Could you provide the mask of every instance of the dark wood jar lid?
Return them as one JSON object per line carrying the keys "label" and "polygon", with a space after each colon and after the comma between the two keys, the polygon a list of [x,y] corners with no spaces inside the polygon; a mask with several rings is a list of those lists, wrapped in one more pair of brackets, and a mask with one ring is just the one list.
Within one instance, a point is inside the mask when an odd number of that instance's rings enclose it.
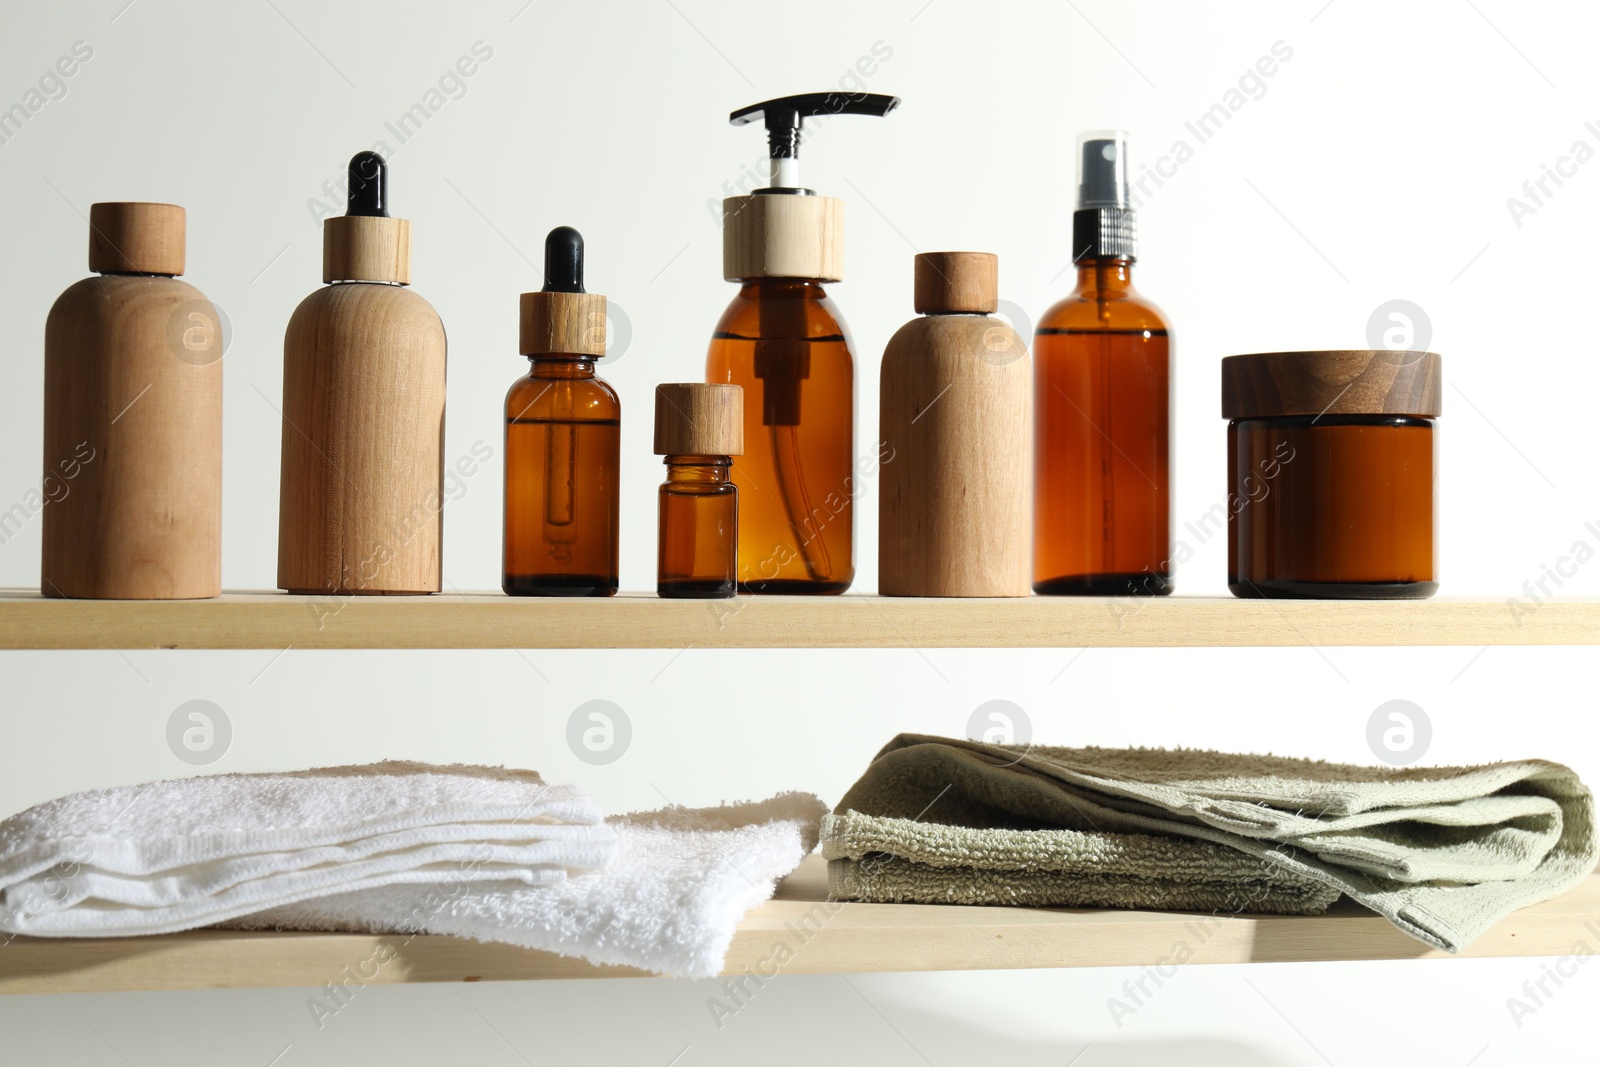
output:
{"label": "dark wood jar lid", "polygon": [[1235,355],[1222,359],[1222,416],[1227,419],[1269,418],[1286,416],[1351,415],[1404,415],[1433,419],[1441,416],[1442,360],[1438,353],[1407,351],[1341,350]]}

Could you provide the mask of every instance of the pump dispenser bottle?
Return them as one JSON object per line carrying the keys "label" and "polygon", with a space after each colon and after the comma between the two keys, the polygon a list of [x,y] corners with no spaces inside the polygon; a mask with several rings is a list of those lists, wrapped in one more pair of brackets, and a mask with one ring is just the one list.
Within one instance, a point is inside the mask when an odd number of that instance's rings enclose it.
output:
{"label": "pump dispenser bottle", "polygon": [[443,324],[429,303],[407,287],[410,280],[410,222],[389,217],[385,162],[377,153],[361,152],[349,161],[348,214],[324,220],[323,288],[310,294],[293,313],[285,335],[278,585],[290,592],[333,595],[430,593],[440,590],[446,342]]}
{"label": "pump dispenser bottle", "polygon": [[724,275],[742,287],[719,321],[707,357],[707,381],[743,387],[745,455],[732,468],[740,498],[738,591],[775,594],[838,594],[849,588],[854,576],[853,506],[855,371],[849,336],[822,284],[842,279],[843,203],[800,186],[798,156],[804,120],[842,114],[885,116],[900,103],[894,96],[837,93],[798,94],[733,111],[730,120],[736,126],[764,120],[771,159],[771,185],[750,195],[728,198],[723,204]]}
{"label": "pump dispenser bottle", "polygon": [[1079,198],[1073,224],[1073,257],[1078,273],[1076,289],[1041,318],[1035,340],[1034,592],[1042,594],[1162,595],[1172,592],[1170,505],[1170,334],[1162,313],[1133,289],[1131,274],[1136,257],[1135,219],[1128,186],[1127,135],[1119,131],[1082,134],[1078,147]]}
{"label": "pump dispenser bottle", "polygon": [[184,282],[186,219],[183,207],[157,203],[96,203],[90,208],[89,268],[99,276],[75,282],[52,305],[45,327],[44,392],[45,396],[41,592],[50,597],[106,599],[187,599],[215,597],[220,590],[222,367],[223,337],[216,311],[201,291]]}
{"label": "pump dispenser bottle", "polygon": [[530,373],[513,384],[507,394],[503,587],[506,594],[530,596],[611,596],[618,591],[620,408],[617,392],[595,375],[595,362],[606,353],[606,297],[584,290],[584,242],[578,230],[563,226],[550,231],[545,245],[545,285],[541,291],[521,294],[520,352],[530,360]]}

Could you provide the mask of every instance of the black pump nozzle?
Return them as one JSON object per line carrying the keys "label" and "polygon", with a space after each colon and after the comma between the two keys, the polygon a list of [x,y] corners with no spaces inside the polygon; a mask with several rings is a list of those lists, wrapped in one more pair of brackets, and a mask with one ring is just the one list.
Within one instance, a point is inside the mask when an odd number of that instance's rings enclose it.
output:
{"label": "black pump nozzle", "polygon": [[1136,223],[1129,181],[1128,134],[1121,131],[1096,131],[1080,134],[1078,141],[1078,205],[1073,217],[1073,254],[1075,263],[1092,258],[1118,258],[1132,260],[1136,258]]}
{"label": "black pump nozzle", "polygon": [[347,216],[388,217],[386,162],[380,154],[370,151],[362,151],[351,158],[348,168]]}
{"label": "black pump nozzle", "polygon": [[[839,114],[850,114],[884,117],[901,103],[900,98],[889,95],[833,91],[831,92],[799,94],[770,100],[734,111],[730,115],[730,124],[737,126],[747,125],[763,117],[769,140],[769,157],[774,161],[797,161],[804,119]],[[772,171],[772,188],[797,188],[797,167],[792,163],[783,166],[775,162]]]}
{"label": "black pump nozzle", "polygon": [[559,226],[548,233],[545,244],[545,282],[542,292],[584,293],[583,277],[584,271],[584,241],[580,232],[570,226]]}

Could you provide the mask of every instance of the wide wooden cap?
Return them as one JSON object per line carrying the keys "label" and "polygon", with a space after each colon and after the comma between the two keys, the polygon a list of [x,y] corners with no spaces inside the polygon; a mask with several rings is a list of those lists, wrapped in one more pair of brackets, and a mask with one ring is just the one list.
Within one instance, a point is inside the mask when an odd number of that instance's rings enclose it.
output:
{"label": "wide wooden cap", "polygon": [[324,248],[323,282],[348,281],[384,282],[406,285],[410,284],[410,224],[408,220],[382,216],[347,215],[330,217],[323,221]]}
{"label": "wide wooden cap", "polygon": [[182,275],[185,268],[186,216],[184,208],[173,204],[137,202],[103,202],[92,204],[90,211],[89,269],[96,273],[130,273]]}
{"label": "wide wooden cap", "polygon": [[771,193],[729,198],[723,201],[724,279],[738,281],[764,277],[798,278],[832,282],[843,278],[843,202],[839,199],[803,194]]}
{"label": "wide wooden cap", "polygon": [[1222,417],[1232,419],[1333,414],[1337,415],[1390,414],[1429,418],[1440,417],[1442,404],[1442,359],[1437,353],[1409,351],[1344,350],[1233,355],[1222,360]]}
{"label": "wide wooden cap", "polygon": [[976,252],[935,252],[916,254],[914,270],[914,295],[915,311],[924,314],[974,313],[990,315],[998,308],[998,258],[995,254]]}
{"label": "wide wooden cap", "polygon": [[659,455],[743,455],[743,406],[742,387],[733,384],[669,383],[658,385],[656,391],[654,452]]}
{"label": "wide wooden cap", "polygon": [[537,291],[520,294],[520,317],[519,353],[530,356],[558,354],[602,357],[606,354],[607,336],[606,296],[599,294]]}

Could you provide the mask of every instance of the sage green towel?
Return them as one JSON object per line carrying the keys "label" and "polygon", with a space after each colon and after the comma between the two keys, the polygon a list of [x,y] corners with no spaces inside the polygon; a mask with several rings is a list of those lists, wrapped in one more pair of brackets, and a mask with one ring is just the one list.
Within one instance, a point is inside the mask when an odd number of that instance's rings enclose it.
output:
{"label": "sage green towel", "polygon": [[[1290,910],[1297,891],[1311,912],[1327,905],[1303,886],[1305,879],[1357,900],[1421,940],[1454,953],[1502,916],[1570,889],[1594,870],[1598,850],[1592,796],[1569,768],[1539,759],[1474,767],[1391,768],[1189,750],[1017,747],[903,734],[883,749],[835,810],[871,820],[828,819],[822,843],[839,888],[874,892],[860,877],[863,858],[886,857],[867,881],[889,886],[901,862],[915,867],[918,879],[940,869],[946,872],[909,899],[955,899],[947,893],[969,870],[1036,870],[1025,863],[1012,865],[1017,838],[972,839],[964,830],[1069,831],[1092,835],[1153,835],[1163,846],[1133,840],[1073,842],[1055,871],[1080,875],[1096,874],[1096,850],[1120,850],[1123,866],[1108,873],[1148,880],[1126,888],[1129,906],[1148,906],[1148,883],[1180,880],[1166,846],[1172,837],[1232,849],[1248,862],[1222,876],[1230,887],[1254,873],[1266,902],[1249,910]],[[936,827],[937,843],[909,835],[894,819]],[[942,868],[928,857],[945,849],[962,861]]]}

